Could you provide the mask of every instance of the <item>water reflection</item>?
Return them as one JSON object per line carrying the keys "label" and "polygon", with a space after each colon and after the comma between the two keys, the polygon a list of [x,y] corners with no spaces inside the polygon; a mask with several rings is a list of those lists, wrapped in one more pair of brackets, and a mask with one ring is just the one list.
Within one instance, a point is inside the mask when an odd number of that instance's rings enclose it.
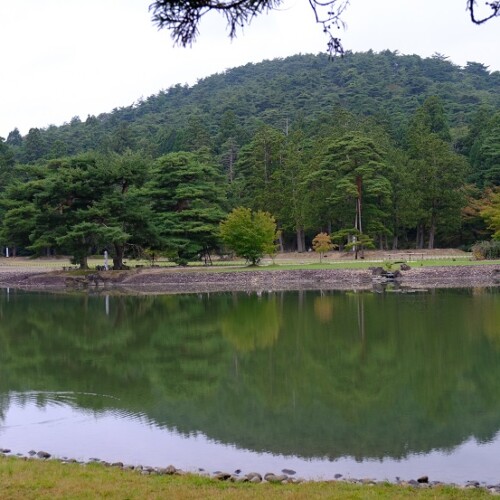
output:
{"label": "water reflection", "polygon": [[[395,294],[296,292],[255,295],[233,293],[137,297],[121,296],[105,297],[33,294],[14,291],[0,295],[0,420],[0,444],[15,448],[16,442],[4,443],[11,435],[9,411],[41,418],[35,411],[68,412],[73,416],[64,422],[68,433],[76,436],[84,426],[107,424],[119,438],[131,440],[131,430],[123,428],[125,421],[166,432],[178,439],[223,443],[234,449],[247,449],[255,453],[338,461],[350,457],[367,464],[371,460],[400,460],[441,451],[455,456],[472,443],[493,443],[500,426],[500,289],[432,291],[426,294]],[[228,452],[227,447],[218,451],[217,468]],[[62,426],[59,415],[44,427]],[[37,439],[45,432],[38,424]],[[84,417],[74,416],[82,410]]]}

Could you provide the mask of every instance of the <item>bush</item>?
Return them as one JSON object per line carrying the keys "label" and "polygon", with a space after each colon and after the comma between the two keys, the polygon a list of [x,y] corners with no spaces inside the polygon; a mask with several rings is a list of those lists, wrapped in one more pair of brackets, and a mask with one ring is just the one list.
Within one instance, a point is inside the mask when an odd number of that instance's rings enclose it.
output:
{"label": "bush", "polygon": [[473,245],[471,249],[474,257],[477,260],[481,260],[500,259],[500,241],[493,241],[485,241],[479,242]]}

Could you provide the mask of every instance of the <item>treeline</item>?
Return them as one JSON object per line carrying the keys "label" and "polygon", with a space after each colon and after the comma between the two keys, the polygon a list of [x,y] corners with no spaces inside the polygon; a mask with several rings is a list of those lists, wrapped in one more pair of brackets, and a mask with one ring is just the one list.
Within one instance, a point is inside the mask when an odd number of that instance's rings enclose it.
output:
{"label": "treeline", "polygon": [[179,263],[219,250],[218,224],[233,207],[243,206],[271,212],[279,223],[281,249],[307,250],[317,232],[331,233],[341,247],[354,237],[381,248],[468,246],[481,239],[488,239],[495,230],[495,208],[500,202],[495,192],[500,180],[500,74],[474,62],[461,69],[439,55],[427,59],[388,52],[351,54],[343,60],[329,62],[322,56],[298,56],[246,66],[204,79],[192,88],[177,86],[128,107],[82,121],[77,117],[61,127],[31,130],[24,138],[16,128],[0,144],[1,244],[31,252],[61,252],[73,254],[82,266],[89,252],[108,247],[120,268],[124,253],[165,252]]}

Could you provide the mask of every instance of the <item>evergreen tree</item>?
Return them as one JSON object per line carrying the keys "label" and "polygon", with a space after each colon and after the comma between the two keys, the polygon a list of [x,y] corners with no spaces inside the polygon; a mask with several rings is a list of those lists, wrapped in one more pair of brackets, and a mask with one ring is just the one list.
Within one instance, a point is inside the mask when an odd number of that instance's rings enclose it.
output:
{"label": "evergreen tree", "polygon": [[157,162],[150,187],[150,193],[157,227],[163,241],[162,246],[166,248],[174,262],[185,265],[190,260],[202,256],[209,258],[210,253],[217,245],[218,226],[224,215],[224,184],[213,160],[207,152],[194,153],[186,152],[172,153],[161,157]]}
{"label": "evergreen tree", "polygon": [[365,233],[376,235],[389,231],[388,224],[390,213],[390,198],[392,190],[388,177],[389,169],[383,157],[383,153],[376,145],[373,140],[359,133],[345,135],[338,139],[331,141],[323,155],[321,171],[324,173],[323,180],[332,189],[327,201],[332,204],[333,210],[340,215],[341,229],[354,227],[361,234]]}
{"label": "evergreen tree", "polygon": [[20,133],[18,128],[14,128],[8,135],[6,141],[9,145],[18,147],[22,146],[23,142],[23,139]]}
{"label": "evergreen tree", "polygon": [[[273,173],[272,180],[275,185],[274,191],[275,195],[274,204],[281,231],[289,231],[296,234],[297,252],[305,252],[305,237],[307,205],[317,203],[307,191],[307,187],[304,181],[308,170],[309,157],[311,153],[311,144],[300,130],[296,130],[286,136],[283,146],[282,160],[279,168]],[[280,233],[281,248],[283,251],[282,233]]]}
{"label": "evergreen tree", "polygon": [[29,162],[33,162],[43,158],[47,151],[46,142],[39,128],[31,128],[29,132],[24,141],[24,155],[25,161]]}
{"label": "evergreen tree", "polygon": [[500,185],[500,112],[497,112],[487,124],[484,128],[482,136],[478,142],[477,153],[474,158],[475,178],[481,186],[496,186]]}
{"label": "evergreen tree", "polygon": [[285,142],[285,135],[280,131],[270,126],[262,126],[256,133],[251,142],[241,149],[235,168],[236,170],[237,192],[233,194],[235,204],[243,204],[254,209],[269,210],[275,212],[277,207],[276,186],[273,181],[273,175],[283,167],[283,150]]}
{"label": "evergreen tree", "polygon": [[[147,177],[147,163],[135,154],[130,153],[123,156],[106,156],[90,155],[54,160],[42,166],[33,166],[29,172],[32,178],[27,182],[13,184],[6,194],[8,206],[3,223],[4,238],[10,243],[17,245],[27,245],[30,250],[39,253],[51,248],[70,254],[81,268],[88,268],[87,259],[88,255],[108,247],[112,250],[115,269],[122,269],[125,244],[138,245],[153,232],[149,230],[150,212],[140,190]],[[21,224],[17,221],[19,217],[25,217]]]}
{"label": "evergreen tree", "polygon": [[439,227],[445,231],[460,228],[460,214],[465,200],[460,188],[464,184],[467,172],[467,165],[465,159],[453,151],[451,145],[444,140],[448,135],[445,116],[443,108],[435,98],[430,98],[416,113],[408,134],[409,152],[412,167],[415,171],[416,179],[418,202],[417,248],[422,248],[424,244],[424,231],[428,229],[428,248],[434,248],[436,233]]}

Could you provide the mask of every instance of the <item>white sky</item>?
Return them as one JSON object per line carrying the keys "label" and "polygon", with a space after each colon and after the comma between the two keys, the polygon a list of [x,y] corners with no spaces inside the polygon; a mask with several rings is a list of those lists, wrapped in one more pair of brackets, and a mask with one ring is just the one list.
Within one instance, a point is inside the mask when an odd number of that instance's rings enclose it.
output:
{"label": "white sky", "polygon": [[[167,31],[158,31],[151,21],[148,9],[151,0],[0,0],[0,43],[2,72],[0,76],[0,136],[4,137],[17,126],[23,135],[32,127],[45,127],[51,124],[60,125],[78,114],[84,121],[88,115],[111,111],[115,107],[125,106],[177,83],[194,84],[197,79],[243,64],[301,53],[325,52],[326,40],[320,26],[315,24],[307,0],[287,0],[281,10],[256,19],[232,42],[228,39],[224,21],[217,16],[209,17],[204,21],[198,41],[189,49],[174,47]],[[357,51],[392,49],[407,54],[429,56],[436,52],[449,56],[454,63],[464,65],[468,60],[487,64],[491,70],[500,70],[500,17],[480,27],[471,24],[465,10],[466,0],[352,0],[344,18],[348,28],[340,33],[346,49]]]}

